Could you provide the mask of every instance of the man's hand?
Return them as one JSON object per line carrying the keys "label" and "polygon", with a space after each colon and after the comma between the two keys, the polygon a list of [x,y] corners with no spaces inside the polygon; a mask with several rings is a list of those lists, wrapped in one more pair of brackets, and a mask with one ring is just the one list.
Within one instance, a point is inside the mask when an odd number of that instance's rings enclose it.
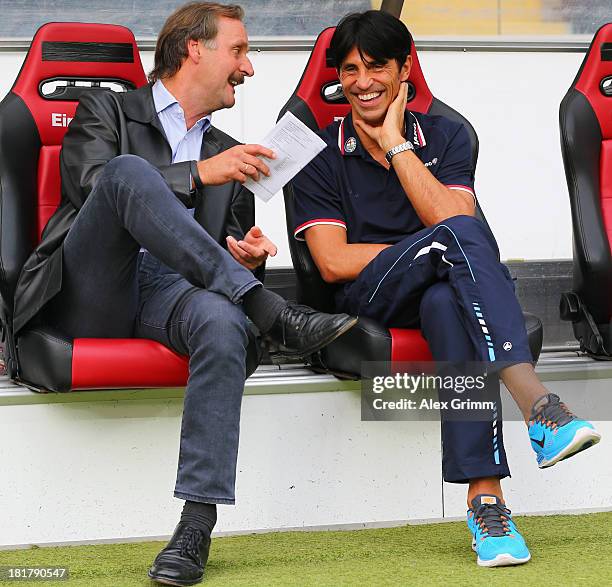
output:
{"label": "man's hand", "polygon": [[271,150],[258,144],[248,144],[246,145],[238,145],[226,150],[215,156],[205,160],[198,161],[197,165],[200,178],[204,185],[220,185],[233,180],[243,183],[249,177],[258,182],[261,173],[269,177],[271,171],[261,158],[276,159],[275,153]]}
{"label": "man's hand", "polygon": [[378,144],[381,149],[385,153],[393,147],[406,141],[403,135],[404,129],[404,121],[408,92],[408,83],[402,82],[397,96],[390,105],[388,109],[382,125],[375,128],[361,120],[355,120],[354,124],[367,135]]}
{"label": "man's hand", "polygon": [[268,256],[275,256],[277,253],[277,248],[271,240],[266,237],[258,226],[253,226],[245,236],[243,240],[237,241],[233,236],[228,236],[226,240],[230,254],[242,265],[251,270],[255,269],[264,263]]}

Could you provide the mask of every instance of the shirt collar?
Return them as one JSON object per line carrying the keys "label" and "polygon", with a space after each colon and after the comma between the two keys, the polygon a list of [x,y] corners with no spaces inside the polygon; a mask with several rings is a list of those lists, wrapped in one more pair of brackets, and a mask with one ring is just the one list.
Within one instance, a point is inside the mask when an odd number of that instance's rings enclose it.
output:
{"label": "shirt collar", "polygon": [[[352,120],[352,115],[350,112],[346,117],[341,120],[338,131],[338,147],[342,155],[347,156],[359,156],[364,157],[365,151],[355,130]],[[416,116],[412,112],[407,110],[405,118],[405,135],[407,140],[411,141],[416,149],[423,148],[426,144],[426,140],[420,124]],[[413,132],[406,132],[410,129]]]}
{"label": "shirt collar", "polygon": [[407,140],[410,140],[413,144],[415,148],[421,148],[426,146],[426,139],[420,124],[417,118],[413,112],[407,111],[409,115],[407,123],[407,127],[406,130],[412,126],[412,138],[406,133]]}
{"label": "shirt collar", "polygon": [[356,132],[352,120],[352,114],[349,113],[347,116],[340,121],[338,132],[338,147],[342,155],[347,156],[359,156],[364,157],[366,152],[362,145]]}
{"label": "shirt collar", "polygon": [[167,90],[162,81],[158,79],[153,85],[152,89],[152,93],[156,111],[158,115],[164,110],[174,104],[178,104],[178,102],[174,96]]}
{"label": "shirt collar", "polygon": [[[152,86],[152,92],[155,108],[158,115],[163,111],[171,107],[176,104],[176,108],[179,108],[184,117],[182,109],[176,98],[170,93],[159,78]],[[203,127],[204,132],[210,128],[212,117],[210,114],[199,119],[194,126],[199,127]]]}

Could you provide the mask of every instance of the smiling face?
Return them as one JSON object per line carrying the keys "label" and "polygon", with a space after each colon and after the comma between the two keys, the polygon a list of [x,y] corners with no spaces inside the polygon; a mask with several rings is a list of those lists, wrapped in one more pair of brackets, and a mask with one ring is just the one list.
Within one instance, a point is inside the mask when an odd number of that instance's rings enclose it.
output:
{"label": "smiling face", "polygon": [[407,58],[401,69],[395,59],[391,59],[384,63],[379,63],[371,59],[368,55],[364,55],[365,61],[361,58],[357,47],[353,47],[341,64],[339,71],[339,78],[345,95],[351,106],[354,119],[361,120],[373,126],[378,126],[383,123],[388,107],[398,94],[401,82],[408,80],[411,63],[411,56]]}
{"label": "smiling face", "polygon": [[253,67],[247,55],[248,49],[248,39],[244,25],[240,20],[221,17],[218,20],[218,32],[213,42],[205,44],[201,41],[197,41],[197,47],[189,49],[198,52],[199,56],[196,74],[206,98],[208,106],[207,111],[211,112],[225,108],[231,108],[235,103],[235,86],[243,83],[245,77],[251,77],[254,73]]}

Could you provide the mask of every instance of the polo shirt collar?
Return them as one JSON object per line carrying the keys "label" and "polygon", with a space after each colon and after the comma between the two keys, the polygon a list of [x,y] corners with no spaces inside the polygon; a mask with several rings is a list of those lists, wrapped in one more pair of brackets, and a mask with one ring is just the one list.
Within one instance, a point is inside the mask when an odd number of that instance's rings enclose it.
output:
{"label": "polo shirt collar", "polygon": [[[341,120],[338,131],[338,148],[343,156],[360,156],[363,158],[366,152],[360,141],[352,121],[352,115],[350,112],[346,117]],[[409,141],[411,141],[416,149],[426,146],[426,139],[419,122],[417,118],[412,112],[407,110],[405,118],[405,135]],[[409,134],[408,130],[412,130]]]}
{"label": "polo shirt collar", "polygon": [[412,128],[412,138],[410,138],[408,131],[405,136],[412,142],[415,148],[421,148],[426,146],[426,139],[420,124],[417,118],[413,112],[407,110],[408,118],[407,124],[406,126],[406,132],[408,128]]}

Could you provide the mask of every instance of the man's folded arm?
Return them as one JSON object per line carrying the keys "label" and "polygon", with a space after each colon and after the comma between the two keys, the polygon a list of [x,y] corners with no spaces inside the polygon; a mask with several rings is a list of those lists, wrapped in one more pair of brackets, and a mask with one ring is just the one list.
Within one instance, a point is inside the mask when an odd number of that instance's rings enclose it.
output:
{"label": "man's folded arm", "polygon": [[[475,212],[475,199],[473,189],[473,172],[471,160],[471,148],[467,132],[462,125],[457,125],[457,130],[451,138],[444,154],[439,168],[434,176],[413,151],[405,151],[393,156],[391,163],[406,194],[422,222],[426,226],[431,226],[457,215],[466,215],[473,216]],[[402,135],[393,138],[386,138],[382,147],[386,152],[392,147],[404,141]]]}
{"label": "man's folded arm", "polygon": [[305,240],[315,263],[324,281],[331,283],[341,283],[354,280],[368,263],[389,245],[358,243],[348,243],[345,217],[334,170],[323,151],[293,179],[295,220],[294,237],[298,240]]}
{"label": "man's folded arm", "polygon": [[474,197],[464,191],[448,187],[436,179],[413,152],[407,151],[394,156],[392,164],[403,188],[422,222],[426,226],[431,226],[443,221],[452,216],[463,215],[473,216],[475,211]]}
{"label": "man's folded arm", "polygon": [[384,249],[391,245],[367,243],[347,243],[346,230],[342,227],[329,224],[318,224],[307,228],[304,233],[305,239],[315,263],[324,281],[331,283],[340,283],[354,280],[367,265]]}

